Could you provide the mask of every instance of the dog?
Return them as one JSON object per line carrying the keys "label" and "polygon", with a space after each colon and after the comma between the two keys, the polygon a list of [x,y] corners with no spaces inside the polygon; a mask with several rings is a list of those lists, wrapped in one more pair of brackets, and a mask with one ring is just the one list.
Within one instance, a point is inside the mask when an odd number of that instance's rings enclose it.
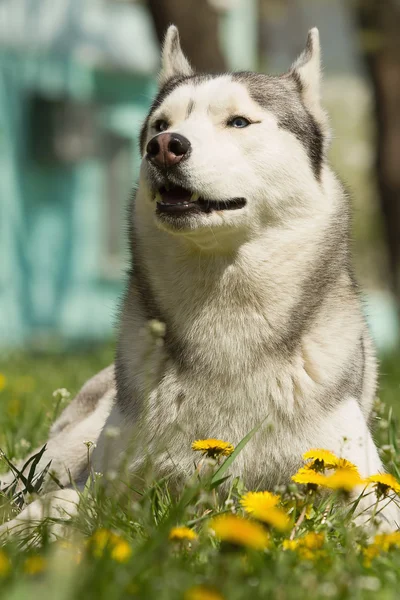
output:
{"label": "dog", "polygon": [[[115,367],[111,366],[88,382],[54,425],[41,464],[50,462],[62,484],[84,485],[88,473],[86,440],[96,443],[90,462],[95,472],[117,472],[128,458],[130,474],[141,473],[150,455],[156,474],[178,482],[193,472],[192,442],[199,438],[219,438],[237,445],[254,427],[260,427],[231,466],[230,475],[240,475],[249,489],[268,489],[287,483],[302,463],[302,454],[310,448],[326,448],[353,462],[364,477],[384,470],[368,426],[377,382],[377,364],[351,265],[349,199],[326,159],[330,136],[328,120],[321,104],[320,44],[317,28],[309,31],[306,47],[287,73],[275,77],[247,72],[207,75],[195,73],[182,51],[176,26],[169,26],[163,47],[159,89],[139,136],[142,156],[139,183],[128,213],[132,260],[121,310]],[[49,507],[38,499],[2,529],[11,529],[46,515],[57,516],[63,510],[75,511],[79,497],[75,488],[54,491]],[[383,528],[394,529],[399,517],[394,501],[380,513]]]}

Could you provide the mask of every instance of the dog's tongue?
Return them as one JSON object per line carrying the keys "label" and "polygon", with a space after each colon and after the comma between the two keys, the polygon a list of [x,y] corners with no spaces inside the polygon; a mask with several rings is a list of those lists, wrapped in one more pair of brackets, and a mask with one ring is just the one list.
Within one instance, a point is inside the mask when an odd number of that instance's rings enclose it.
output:
{"label": "dog's tongue", "polygon": [[189,203],[192,195],[191,192],[181,187],[176,186],[168,190],[164,188],[160,193],[161,196],[164,203],[171,204],[176,204]]}

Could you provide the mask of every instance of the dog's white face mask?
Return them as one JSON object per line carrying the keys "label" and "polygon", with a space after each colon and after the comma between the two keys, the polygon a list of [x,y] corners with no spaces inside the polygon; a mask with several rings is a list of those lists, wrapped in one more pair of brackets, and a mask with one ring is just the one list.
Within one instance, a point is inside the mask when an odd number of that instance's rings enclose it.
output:
{"label": "dog's white face mask", "polygon": [[298,214],[310,208],[305,199],[314,195],[320,184],[326,142],[325,117],[319,103],[320,69],[318,31],[311,29],[305,50],[286,75],[275,77],[252,73],[237,73],[218,76],[195,75],[181,50],[177,28],[170,26],[163,49],[159,92],[142,129],[141,144],[143,156],[141,176],[145,180],[148,198],[158,225],[175,233],[190,234],[208,227],[218,236],[218,231],[252,230],[293,213]]}

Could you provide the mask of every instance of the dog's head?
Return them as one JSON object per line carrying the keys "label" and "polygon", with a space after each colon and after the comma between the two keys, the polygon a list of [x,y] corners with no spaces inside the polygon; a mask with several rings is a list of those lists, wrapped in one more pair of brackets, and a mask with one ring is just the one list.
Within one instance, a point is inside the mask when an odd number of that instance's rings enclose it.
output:
{"label": "dog's head", "polygon": [[312,29],[308,35],[306,48],[287,73],[276,77],[247,72],[217,75],[199,75],[194,72],[181,49],[177,27],[169,26],[162,52],[162,67],[159,79],[159,91],[143,127],[141,136],[142,166],[141,174],[147,191],[145,195],[154,213],[158,225],[172,232],[191,235],[207,228],[215,234],[220,230],[254,229],[255,224],[265,225],[273,220],[311,208],[308,199],[320,190],[327,136],[326,118],[320,104],[320,51],[318,29]]}

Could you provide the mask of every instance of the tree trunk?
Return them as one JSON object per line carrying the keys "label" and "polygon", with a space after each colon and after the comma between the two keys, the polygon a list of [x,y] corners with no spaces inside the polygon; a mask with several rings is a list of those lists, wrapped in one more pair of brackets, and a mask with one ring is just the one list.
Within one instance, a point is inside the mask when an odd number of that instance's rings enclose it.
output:
{"label": "tree trunk", "polygon": [[219,44],[219,17],[217,12],[207,0],[148,0],[148,4],[153,20],[158,38],[161,45],[168,25],[175,24],[179,30],[182,47],[194,68],[200,72],[218,73],[226,71],[226,63]]}
{"label": "tree trunk", "polygon": [[391,273],[392,286],[395,293],[400,315],[400,3],[396,0],[383,0],[379,2],[372,0],[360,0],[359,14],[362,33],[363,48],[373,87],[377,125],[377,155],[376,164],[381,206],[385,226]]}

